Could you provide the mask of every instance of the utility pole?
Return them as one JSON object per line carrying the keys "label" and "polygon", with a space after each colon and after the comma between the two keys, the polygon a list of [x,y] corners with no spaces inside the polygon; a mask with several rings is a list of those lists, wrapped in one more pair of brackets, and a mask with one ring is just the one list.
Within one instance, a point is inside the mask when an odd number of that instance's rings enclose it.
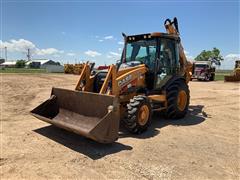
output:
{"label": "utility pole", "polygon": [[5,49],[5,61],[7,61],[7,47],[3,48]]}
{"label": "utility pole", "polygon": [[27,58],[29,62],[31,59],[30,50],[28,47],[27,52]]}

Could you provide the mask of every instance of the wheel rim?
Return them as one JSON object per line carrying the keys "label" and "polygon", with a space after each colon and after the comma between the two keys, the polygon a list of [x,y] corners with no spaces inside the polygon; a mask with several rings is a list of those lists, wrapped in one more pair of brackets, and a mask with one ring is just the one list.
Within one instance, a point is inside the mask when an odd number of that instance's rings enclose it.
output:
{"label": "wheel rim", "polygon": [[183,90],[181,90],[178,94],[178,108],[181,112],[182,111],[185,109],[187,102],[187,95],[185,91]]}
{"label": "wheel rim", "polygon": [[138,123],[142,126],[144,126],[147,122],[149,118],[149,109],[147,105],[143,105],[139,110],[138,115]]}

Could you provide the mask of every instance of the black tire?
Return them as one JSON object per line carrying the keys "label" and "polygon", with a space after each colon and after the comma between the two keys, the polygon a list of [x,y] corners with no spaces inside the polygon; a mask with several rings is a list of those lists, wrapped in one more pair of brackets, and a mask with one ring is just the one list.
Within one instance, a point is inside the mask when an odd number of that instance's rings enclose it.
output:
{"label": "black tire", "polygon": [[[179,119],[184,117],[187,113],[189,105],[189,101],[190,97],[189,89],[187,83],[183,80],[176,80],[178,81],[174,81],[171,85],[170,84],[166,90],[167,102],[167,108],[165,112],[165,116],[169,119]],[[178,98],[180,91],[184,91],[186,94],[186,103],[185,108],[181,110],[178,106]]]}
{"label": "black tire", "polygon": [[204,81],[209,81],[210,79],[209,74],[206,74],[205,77]]}
{"label": "black tire", "polygon": [[[139,134],[146,130],[150,124],[151,120],[152,112],[151,105],[148,98],[147,97],[142,95],[137,95],[139,96],[136,96],[132,99],[130,101],[127,105],[127,112],[126,116],[123,121],[124,125],[130,133]],[[141,107],[145,105],[149,110],[149,115],[147,120],[145,124],[143,125],[142,126],[139,122],[139,112]]]}
{"label": "black tire", "polygon": [[212,81],[216,80],[215,79],[215,74],[211,74],[211,76],[209,80]]}
{"label": "black tire", "polygon": [[104,79],[106,77],[107,73],[103,72],[98,72],[95,76],[93,86],[93,92],[99,93],[103,84],[103,80],[101,79]]}

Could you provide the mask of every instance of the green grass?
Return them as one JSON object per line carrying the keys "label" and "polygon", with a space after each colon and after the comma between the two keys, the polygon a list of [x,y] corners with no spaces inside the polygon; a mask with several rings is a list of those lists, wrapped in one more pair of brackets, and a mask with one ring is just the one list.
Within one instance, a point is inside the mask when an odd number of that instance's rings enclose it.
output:
{"label": "green grass", "polygon": [[229,75],[232,73],[232,70],[217,70],[215,74],[215,81],[224,81],[224,76]]}
{"label": "green grass", "polygon": [[[0,69],[0,73],[27,73],[31,74],[36,73],[47,73],[45,69],[37,69],[21,68],[7,68],[3,69]],[[224,81],[224,76],[226,75],[230,75],[232,71],[233,70],[217,70],[215,76],[215,81]]]}
{"label": "green grass", "polygon": [[215,75],[215,81],[224,81],[224,77],[225,75],[229,75],[230,74],[217,73]]}
{"label": "green grass", "polygon": [[216,73],[221,73],[228,74],[232,73],[233,70],[216,70]]}
{"label": "green grass", "polygon": [[22,68],[3,68],[5,69],[0,69],[0,73],[46,73],[46,70],[44,69],[36,69]]}

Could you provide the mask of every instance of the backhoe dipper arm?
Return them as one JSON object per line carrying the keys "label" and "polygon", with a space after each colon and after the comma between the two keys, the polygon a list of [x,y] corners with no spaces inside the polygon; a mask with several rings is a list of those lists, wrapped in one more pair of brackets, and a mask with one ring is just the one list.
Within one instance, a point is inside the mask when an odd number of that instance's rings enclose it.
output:
{"label": "backhoe dipper arm", "polygon": [[[179,57],[180,57],[179,59],[181,67],[183,73],[186,74],[187,81],[189,81],[191,77],[191,73],[192,65],[189,61],[187,61],[186,55],[185,55],[183,46],[182,45],[180,40],[179,49]],[[180,32],[179,34],[178,23],[177,18],[175,17],[172,22],[170,19],[166,19],[164,23],[164,25],[168,34],[170,34],[174,35],[179,36]]]}

